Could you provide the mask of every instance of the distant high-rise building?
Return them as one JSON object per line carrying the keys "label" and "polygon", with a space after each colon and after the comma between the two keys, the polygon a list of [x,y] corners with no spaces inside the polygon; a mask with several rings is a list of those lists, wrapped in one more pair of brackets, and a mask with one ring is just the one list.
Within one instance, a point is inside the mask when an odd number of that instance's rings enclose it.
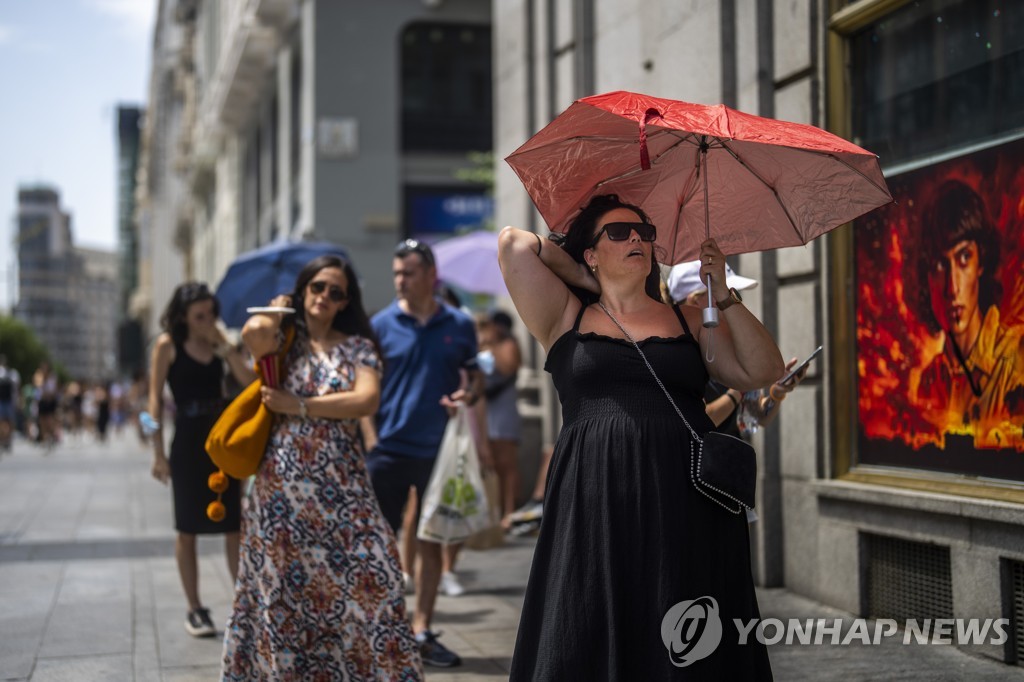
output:
{"label": "distant high-rise building", "polygon": [[75,312],[71,303],[69,274],[72,270],[71,216],[61,209],[59,193],[53,187],[21,187],[18,192],[17,233],[16,239],[19,277],[18,298],[15,308],[15,316],[27,324],[33,330],[55,359],[67,366],[67,360],[73,357],[78,343],[75,332]]}
{"label": "distant high-rise building", "polygon": [[17,244],[19,268],[19,296],[14,312],[16,317],[31,328],[56,361],[74,376],[89,380],[109,379],[115,375],[116,362],[114,355],[119,292],[117,255],[112,252],[73,248],[70,215],[61,208],[58,190],[50,187],[21,187],[18,192],[18,219]]}
{"label": "distant high-rise building", "polygon": [[136,178],[139,162],[141,131],[140,125],[144,109],[134,106],[119,106],[117,115],[118,201],[118,258],[119,272],[118,331],[117,344],[118,366],[122,372],[129,373],[143,366],[144,343],[141,324],[130,311],[130,299],[139,283],[138,269],[139,257],[139,233],[135,223],[136,191]]}

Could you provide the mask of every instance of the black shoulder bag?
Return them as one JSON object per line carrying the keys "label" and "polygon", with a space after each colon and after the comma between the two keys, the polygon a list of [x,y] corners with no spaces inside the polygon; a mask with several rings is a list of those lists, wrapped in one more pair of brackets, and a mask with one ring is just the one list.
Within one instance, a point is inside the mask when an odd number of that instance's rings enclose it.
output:
{"label": "black shoulder bag", "polygon": [[598,302],[602,309],[634,346],[657,383],[693,437],[690,444],[691,455],[690,468],[691,480],[697,490],[720,506],[735,514],[754,507],[756,484],[756,454],[752,446],[740,438],[712,431],[701,438],[688,422],[655,372],[639,345],[603,304]]}

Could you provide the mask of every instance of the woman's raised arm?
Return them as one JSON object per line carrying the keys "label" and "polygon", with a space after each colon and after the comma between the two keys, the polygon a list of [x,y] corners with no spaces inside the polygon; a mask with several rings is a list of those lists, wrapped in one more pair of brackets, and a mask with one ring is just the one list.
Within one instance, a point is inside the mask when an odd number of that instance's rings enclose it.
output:
{"label": "woman's raised arm", "polygon": [[506,227],[500,232],[498,258],[505,282],[519,315],[533,336],[547,349],[571,326],[579,309],[580,304],[567,285],[597,292],[599,287],[584,265],[575,261],[562,249],[552,242],[534,233],[511,227]]}

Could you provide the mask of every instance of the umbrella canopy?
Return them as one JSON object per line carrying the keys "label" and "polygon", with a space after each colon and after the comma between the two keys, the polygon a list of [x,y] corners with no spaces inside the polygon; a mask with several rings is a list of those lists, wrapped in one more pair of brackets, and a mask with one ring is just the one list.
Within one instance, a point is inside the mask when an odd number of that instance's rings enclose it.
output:
{"label": "umbrella canopy", "polygon": [[726,255],[799,245],[892,200],[874,154],[816,127],[753,116],[720,105],[707,106],[619,91],[580,99],[507,158],[552,231],[565,232],[578,211],[595,195],[612,193],[644,209],[657,227],[663,262],[673,264],[696,259],[702,242],[711,235]]}
{"label": "umbrella canopy", "polygon": [[315,258],[324,255],[336,255],[350,261],[346,248],[327,242],[295,242],[279,241],[240,255],[231,264],[217,288],[216,294],[221,308],[221,317],[227,326],[234,328],[241,327],[248,317],[246,307],[267,305],[272,298],[280,294],[292,292],[298,274],[304,266]]}
{"label": "umbrella canopy", "polygon": [[480,230],[461,236],[448,239],[433,246],[437,264],[438,278],[471,292],[502,296],[509,296],[498,263],[497,257],[498,247],[498,234],[490,231]]}

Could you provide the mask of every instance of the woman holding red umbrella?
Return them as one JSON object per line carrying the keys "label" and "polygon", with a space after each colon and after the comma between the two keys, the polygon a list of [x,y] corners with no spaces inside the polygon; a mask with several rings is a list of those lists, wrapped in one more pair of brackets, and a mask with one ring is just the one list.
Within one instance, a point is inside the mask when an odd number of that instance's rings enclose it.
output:
{"label": "woman holding red umbrella", "polygon": [[780,352],[767,331],[725,285],[725,258],[713,239],[700,245],[701,277],[711,276],[711,293],[721,312],[719,326],[712,331],[701,326],[701,310],[691,306],[670,307],[660,302],[659,273],[654,250],[656,231],[644,211],[611,195],[596,196],[574,219],[561,246],[509,226],[500,235],[499,260],[509,292],[524,323],[548,352],[546,369],[551,372],[562,404],[563,422],[550,467],[543,520],[522,614],[511,674],[511,680],[726,679],[759,680],[772,678],[765,646],[750,636],[742,646],[733,619],[746,623],[759,617],[751,572],[746,516],[728,512],[700,493],[690,479],[690,432],[666,398],[628,336],[633,338],[686,419],[701,436],[714,428],[704,411],[703,392],[708,376],[742,391],[770,384],[784,373]]}

